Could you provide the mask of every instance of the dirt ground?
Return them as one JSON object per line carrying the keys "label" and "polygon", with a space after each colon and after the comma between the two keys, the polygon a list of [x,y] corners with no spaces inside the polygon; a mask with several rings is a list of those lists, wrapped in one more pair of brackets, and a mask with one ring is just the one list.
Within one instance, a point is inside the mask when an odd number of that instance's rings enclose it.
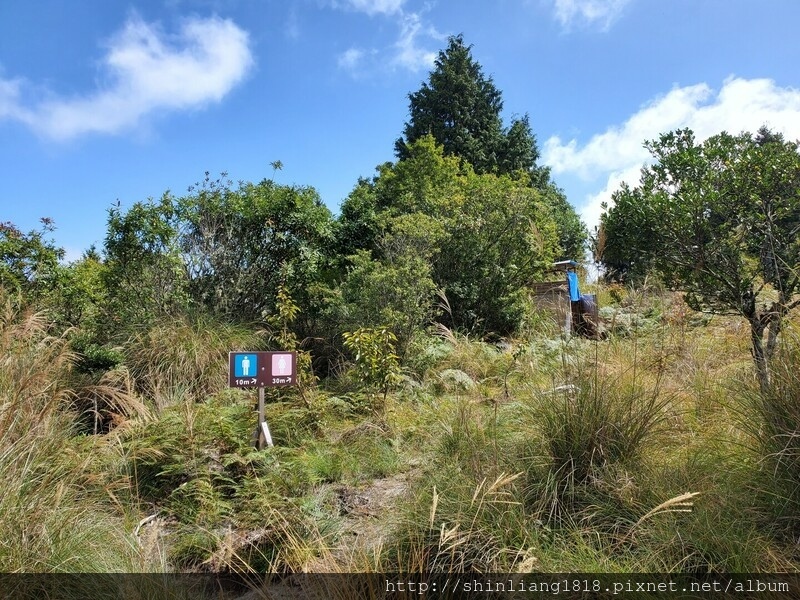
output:
{"label": "dirt ground", "polygon": [[[413,471],[374,480],[359,486],[348,486],[340,484],[331,484],[329,490],[324,490],[337,498],[341,522],[336,540],[324,555],[310,561],[305,567],[308,573],[338,573],[359,572],[367,567],[369,557],[379,553],[385,537],[389,534],[398,517],[397,504],[407,493],[416,475]],[[285,582],[270,585],[264,589],[250,591],[236,600],[291,600],[305,598],[308,591],[295,584],[290,575]]]}
{"label": "dirt ground", "polygon": [[343,519],[340,538],[341,544],[347,552],[359,551],[368,552],[378,549],[392,524],[396,515],[391,513],[397,502],[408,492],[413,471],[375,480],[366,486],[357,488],[341,487],[338,492],[341,504],[341,512]]}

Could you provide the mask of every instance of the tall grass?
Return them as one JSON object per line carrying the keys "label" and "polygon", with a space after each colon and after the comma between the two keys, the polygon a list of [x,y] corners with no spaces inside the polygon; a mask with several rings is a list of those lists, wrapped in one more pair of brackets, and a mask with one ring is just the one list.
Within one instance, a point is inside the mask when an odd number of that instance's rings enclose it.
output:
{"label": "tall grass", "polygon": [[0,411],[0,430],[4,444],[11,444],[32,434],[39,428],[44,428],[55,415],[59,406],[67,403],[72,392],[64,385],[75,357],[69,350],[64,337],[52,337],[48,331],[49,322],[44,314],[21,309],[10,299],[5,299],[0,316],[0,392],[2,400]]}
{"label": "tall grass", "polygon": [[[508,340],[500,347],[444,330],[438,338],[414,341],[420,353],[405,389],[388,395],[385,415],[356,410],[346,397],[332,397],[327,381],[311,390],[305,404],[291,401],[291,392],[270,392],[266,414],[277,446],[260,452],[253,449],[255,394],[224,390],[228,350],[261,347],[258,333],[197,318],[162,321],[136,334],[124,350],[127,365],[87,384],[76,379],[66,338],[51,336],[47,316],[0,303],[0,477],[6,485],[0,497],[0,570],[93,571],[189,570],[247,574],[311,571],[497,571],[705,571],[796,570],[800,525],[800,374],[800,343],[787,344],[773,362],[774,384],[768,395],[735,382],[748,362],[747,347],[725,321],[694,325],[661,295],[653,301],[630,293],[625,309],[635,316],[629,329],[605,342],[550,340],[551,330],[531,331],[528,339]],[[358,544],[351,541],[356,523],[344,500],[369,493],[374,480],[389,477],[408,486],[395,505],[371,515]],[[75,436],[78,414],[88,406],[114,425],[109,433]],[[741,405],[747,439],[734,425],[732,409]],[[157,410],[147,412],[138,399],[141,392]],[[635,325],[646,312],[647,328]]]}
{"label": "tall grass", "polygon": [[75,416],[67,410],[75,393],[69,388],[69,377],[74,358],[64,337],[55,337],[49,334],[49,321],[46,315],[21,308],[12,300],[4,298],[0,301],[0,479],[3,483],[0,506],[0,571],[62,571],[93,572],[141,570],[148,567],[139,562],[138,551],[132,538],[126,531],[124,518],[112,509],[102,484],[88,472],[92,456],[77,451],[72,435],[75,428]]}
{"label": "tall grass", "polygon": [[[648,442],[658,437],[668,416],[669,396],[662,393],[659,378],[649,383],[645,378],[639,379],[630,371],[618,375],[598,374],[599,365],[588,363],[576,368],[568,384],[538,394],[528,406],[532,430],[538,434],[529,444],[530,462],[528,469],[528,500],[544,521],[557,524],[564,520],[568,521],[595,502],[598,495],[613,497],[604,491],[609,487],[616,495],[627,485],[633,485],[628,471],[635,471],[639,461],[648,449]],[[623,510],[619,504],[613,510]]]}
{"label": "tall grass", "polygon": [[477,481],[468,476],[458,476],[457,471],[449,471],[423,480],[426,484],[419,489],[405,514],[405,519],[396,534],[395,543],[383,550],[381,570],[416,573],[437,572],[512,572],[531,568],[536,562],[532,549],[536,544],[536,527],[527,518],[515,484],[521,474],[502,472],[491,478],[484,478]]}
{"label": "tall grass", "polygon": [[759,462],[758,492],[766,498],[769,516],[777,535],[796,542],[800,534],[800,369],[800,337],[790,334],[771,362],[771,381],[768,390],[756,390],[751,386],[745,398],[744,427],[751,439]]}
{"label": "tall grass", "polygon": [[138,391],[146,398],[150,399],[158,410],[185,399],[197,401],[222,390],[227,385],[228,352],[238,350],[253,350],[261,348],[264,344],[263,335],[245,327],[217,321],[208,316],[198,315],[193,317],[181,316],[168,319],[164,318],[135,333],[125,346],[125,360],[134,378]]}
{"label": "tall grass", "polygon": [[[632,293],[626,307],[634,317],[630,329],[606,342],[532,340],[511,340],[507,351],[451,332],[441,332],[448,351],[439,352],[418,371],[420,391],[413,396],[414,410],[390,410],[388,415],[403,415],[402,431],[414,429],[414,447],[402,451],[418,453],[420,472],[390,534],[370,555],[349,557],[360,568],[402,572],[539,570],[562,572],[745,571],[797,569],[785,531],[796,534],[797,490],[797,374],[798,356],[787,357],[772,398],[759,397],[748,414],[761,458],[741,445],[741,436],[734,426],[730,405],[742,401],[744,386],[733,384],[748,361],[746,348],[726,319],[697,321],[669,314],[680,302],[663,292],[655,299]],[[771,526],[754,489],[769,496]],[[389,400],[392,408],[405,400],[399,394]],[[325,562],[333,570],[347,568],[340,563]],[[324,441],[314,451],[326,456]]]}

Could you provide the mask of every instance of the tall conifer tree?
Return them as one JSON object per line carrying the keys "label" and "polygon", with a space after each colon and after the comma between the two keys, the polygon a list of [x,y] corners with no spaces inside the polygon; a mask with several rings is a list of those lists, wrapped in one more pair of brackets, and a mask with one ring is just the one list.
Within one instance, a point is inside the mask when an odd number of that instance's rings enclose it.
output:
{"label": "tall conifer tree", "polygon": [[501,175],[512,174],[522,171],[529,174],[532,187],[540,191],[557,225],[562,258],[580,259],[583,255],[587,236],[586,228],[562,191],[551,181],[548,167],[537,165],[539,151],[527,115],[512,121],[509,127],[504,128],[501,116],[503,106],[502,95],[490,77],[485,76],[479,63],[472,57],[471,46],[465,44],[462,35],[449,37],[447,48],[439,52],[434,68],[419,90],[409,94],[409,120],[405,125],[402,137],[395,142],[395,153],[400,160],[408,158],[410,144],[429,134],[444,148],[444,154],[457,156],[471,164],[476,173]]}
{"label": "tall conifer tree", "polygon": [[502,174],[520,170],[530,171],[535,167],[538,151],[527,117],[515,120],[508,129],[504,129],[500,114],[503,107],[501,93],[494,84],[492,78],[485,76],[479,63],[473,59],[470,46],[465,45],[462,35],[450,37],[447,48],[440,52],[427,82],[416,92],[409,94],[410,106],[410,120],[405,125],[403,137],[397,140],[395,147],[398,158],[402,159],[408,156],[407,145],[428,134],[443,146],[446,155],[457,155],[471,164],[477,173],[489,173]]}

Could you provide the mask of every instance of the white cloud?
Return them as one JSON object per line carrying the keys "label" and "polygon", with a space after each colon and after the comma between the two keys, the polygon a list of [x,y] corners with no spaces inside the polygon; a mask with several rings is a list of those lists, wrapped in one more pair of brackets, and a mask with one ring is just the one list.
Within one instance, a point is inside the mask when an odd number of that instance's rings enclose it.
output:
{"label": "white cloud", "polygon": [[340,68],[343,68],[349,70],[356,70],[364,58],[365,53],[363,50],[356,48],[351,48],[339,55],[337,62]]}
{"label": "white cloud", "polygon": [[424,39],[440,41],[445,37],[437,32],[435,28],[425,23],[420,12],[405,11],[403,7],[405,0],[333,0],[331,7],[364,13],[371,17],[377,15],[390,19],[395,22],[399,30],[397,40],[390,46],[382,49],[372,48],[368,50],[351,48],[339,55],[337,61],[340,68],[348,70],[354,76],[379,69],[392,68],[400,68],[415,72],[431,68],[437,53],[424,47]]}
{"label": "white cloud", "polygon": [[577,22],[599,25],[601,29],[608,30],[613,22],[619,17],[630,0],[554,0],[554,13],[556,18],[564,27],[568,27]]}
{"label": "white cloud", "polygon": [[23,82],[21,79],[7,80],[0,79],[0,119],[6,118],[21,119],[23,112],[21,100],[21,89]]}
{"label": "white cloud", "polygon": [[711,90],[706,84],[701,84],[682,88],[675,88],[665,96],[656,99],[647,104],[620,126],[612,126],[603,133],[594,135],[582,148],[574,138],[565,144],[558,136],[549,138],[544,144],[543,154],[554,173],[574,172],[585,178],[589,178],[598,173],[624,168],[634,162],[642,162],[649,155],[642,145],[645,140],[656,137],[660,132],[687,126],[703,102],[710,96]]}
{"label": "white cloud", "polygon": [[131,129],[147,115],[159,110],[180,110],[201,107],[211,102],[218,102],[243,79],[253,62],[247,33],[228,20],[216,18],[186,20],[177,36],[167,36],[156,26],[133,16],[111,40],[102,63],[109,85],[83,97],[61,98],[47,98],[22,103],[19,81],[0,81],[0,115],[21,121],[46,137],[64,141],[91,132],[112,134]]}
{"label": "white cloud", "polygon": [[609,127],[605,132],[597,134],[583,145],[574,139],[564,142],[557,135],[547,140],[543,147],[543,161],[552,168],[554,174],[576,175],[589,182],[597,182],[602,189],[588,195],[581,209],[582,216],[591,229],[598,223],[601,212],[600,203],[610,200],[611,195],[624,180],[632,185],[638,184],[640,168],[651,157],[643,146],[644,141],[655,139],[662,133],[675,129],[688,127],[694,131],[698,142],[723,131],[736,134],[742,131],[755,132],[762,124],[782,133],[790,139],[800,139],[800,90],[778,86],[772,79],[744,79],[732,77],[726,80],[717,94],[706,83],[675,88],[665,95],[650,102],[620,125]]}
{"label": "white cloud", "polygon": [[396,52],[393,63],[412,71],[417,71],[432,68],[437,52],[426,50],[419,46],[418,38],[422,35],[426,35],[434,37],[438,35],[432,28],[423,29],[422,21],[419,15],[415,13],[408,13],[403,16],[400,36],[395,44]]}
{"label": "white cloud", "polygon": [[297,14],[295,5],[292,5],[284,27],[284,34],[288,39],[295,40],[299,39],[301,32]]}
{"label": "white cloud", "polygon": [[402,7],[406,0],[346,0],[345,5],[349,8],[356,11],[363,12],[371,16],[378,14],[390,15],[398,13],[402,11]]}

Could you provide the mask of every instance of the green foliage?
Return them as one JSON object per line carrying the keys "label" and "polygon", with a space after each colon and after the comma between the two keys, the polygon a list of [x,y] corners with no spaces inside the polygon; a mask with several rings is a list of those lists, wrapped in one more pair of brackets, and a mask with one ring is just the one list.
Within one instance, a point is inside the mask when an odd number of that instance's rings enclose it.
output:
{"label": "green foliage", "polygon": [[366,421],[344,432],[340,438],[338,449],[343,458],[344,475],[353,481],[359,482],[376,478],[385,478],[396,473],[402,464],[402,459],[399,449],[392,436],[393,432],[384,427]]}
{"label": "green foliage", "polygon": [[0,223],[0,286],[16,291],[31,299],[40,297],[55,286],[58,269],[58,264],[64,255],[64,250],[55,246],[53,242],[45,239],[55,228],[51,219],[43,218],[41,230],[24,233],[9,222]]}
{"label": "green foliage", "polygon": [[539,194],[522,182],[510,178],[485,175],[464,178],[464,200],[460,211],[452,215],[446,222],[449,235],[434,266],[434,280],[444,292],[449,302],[451,325],[461,328],[491,331],[503,335],[515,330],[525,310],[525,287],[539,278],[555,257],[557,247],[555,226]]}
{"label": "green foliage", "polygon": [[[206,570],[216,573],[402,571],[563,572],[573,568],[635,572],[710,570],[745,572],[797,570],[794,541],[797,534],[796,347],[782,346],[774,359],[772,394],[744,397],[735,366],[748,359],[726,319],[686,332],[671,332],[664,299],[637,297],[635,304],[650,307],[660,326],[635,328],[628,337],[602,344],[576,340],[566,344],[542,338],[511,340],[505,349],[443,329],[437,339],[417,334],[409,345],[417,378],[398,393],[384,392],[385,411],[365,417],[353,409],[350,397],[328,397],[324,383],[310,391],[307,408],[272,396],[266,408],[276,446],[260,452],[252,447],[255,395],[229,389],[197,402],[176,402],[153,414],[128,412],[110,433],[76,436],[75,399],[89,392],[73,387],[76,340],[53,334],[53,321],[9,301],[0,323],[0,472],[5,492],[0,499],[0,562],[5,570],[79,571]],[[279,291],[273,332],[277,339],[299,314],[286,290]],[[377,394],[382,380],[379,360],[359,373],[361,389]],[[184,322],[164,321],[161,332],[170,344],[186,346]],[[394,354],[390,335],[372,330],[376,357]],[[752,444],[736,428],[729,412],[743,400],[750,401],[741,417]],[[196,373],[186,369],[185,379],[166,373],[176,389],[188,389]],[[550,393],[564,375],[574,387]],[[197,331],[197,345],[218,343]],[[704,343],[700,353],[690,339]],[[687,383],[703,377],[702,387]]]}
{"label": "green foliage", "polygon": [[384,404],[389,390],[394,385],[399,382],[401,372],[397,356],[395,352],[396,336],[386,328],[377,329],[361,328],[353,332],[344,332],[343,337],[345,347],[355,355],[355,365],[357,377],[362,385],[379,390],[383,395]]}
{"label": "green foliage", "polygon": [[[541,275],[558,251],[557,232],[551,213],[541,194],[531,187],[529,178],[475,174],[471,167],[444,153],[430,135],[408,145],[408,157],[395,165],[383,165],[371,184],[361,183],[355,198],[361,208],[368,204],[375,215],[373,222],[382,229],[372,244],[373,257],[389,264],[418,263],[417,270],[424,282],[425,271],[418,259],[429,262],[431,280],[448,298],[450,310],[443,318],[449,326],[506,333],[514,330],[524,310],[524,287]],[[348,221],[342,217],[340,231],[349,229]],[[407,282],[402,289],[411,289]]]}
{"label": "green foliage", "polygon": [[601,218],[601,223],[597,236],[595,254],[605,267],[605,277],[607,281],[617,281],[624,280],[635,282],[642,281],[653,268],[653,238],[656,228],[656,215],[647,210],[642,191],[638,188],[631,188],[623,182],[621,189],[613,195],[613,206],[602,205],[605,211]]}
{"label": "green foliage", "polygon": [[135,481],[137,493],[143,500],[164,502],[167,513],[182,522],[208,526],[217,526],[230,510],[228,499],[234,488],[233,480],[258,467],[259,456],[251,450],[251,435],[255,423],[252,411],[238,396],[223,395],[201,404],[186,403],[173,405],[164,409],[158,420],[136,422],[122,436],[121,441]]}
{"label": "green foliage", "polygon": [[783,317],[800,302],[800,235],[800,156],[797,143],[785,142],[781,136],[762,128],[756,136],[745,133],[735,136],[723,132],[698,145],[691,130],[674,131],[646,144],[657,162],[642,169],[641,185],[633,189],[625,187],[613,195],[615,204],[603,214],[601,258],[614,270],[640,276],[649,270],[656,270],[667,283],[687,291],[686,302],[694,309],[726,314],[740,314],[750,322],[753,355],[762,387],[769,386],[769,360],[775,348]]}
{"label": "green foliage", "polygon": [[470,46],[465,45],[462,35],[449,37],[447,48],[439,53],[428,81],[416,92],[409,95],[410,120],[405,125],[404,136],[395,143],[395,152],[401,160],[410,156],[409,145],[421,138],[430,134],[443,146],[445,154],[461,157],[481,173],[511,173],[518,170],[530,171],[538,157],[538,151],[526,116],[513,122],[508,130],[504,130],[500,114],[503,105],[500,92],[489,77],[484,76],[480,65],[472,58]]}
{"label": "green foliage", "polygon": [[267,323],[276,330],[275,337],[282,348],[295,348],[297,344],[297,339],[295,334],[290,331],[290,326],[296,319],[300,311],[300,307],[295,302],[284,285],[280,284],[276,296],[276,313],[267,318]]}
{"label": "green foliage", "polygon": [[101,336],[97,330],[102,322],[102,311],[107,302],[108,294],[105,276],[106,265],[92,246],[80,259],[65,266],[60,265],[58,269],[57,286],[48,303],[61,327],[80,327],[107,339],[107,335]]}
{"label": "green foliage", "polygon": [[375,247],[381,231],[381,225],[378,219],[378,213],[381,207],[378,206],[373,182],[361,177],[353,190],[343,202],[340,208],[340,214],[335,223],[333,247],[336,260],[341,262],[358,251]]}
{"label": "green foliage", "polygon": [[425,374],[453,352],[453,346],[438,336],[434,336],[427,332],[417,331],[408,344],[408,355],[404,363],[404,368],[410,373],[414,375],[421,381]]}
{"label": "green foliage", "polygon": [[326,249],[331,239],[331,215],[312,188],[281,186],[267,179],[258,184],[244,183],[233,189],[223,174],[221,180],[213,181],[207,175],[203,183],[190,189],[190,195],[178,198],[167,192],[159,202],[137,203],[124,215],[117,207],[110,211],[106,250],[108,269],[106,276],[109,289],[114,291],[110,310],[118,320],[135,324],[145,322],[162,315],[173,315],[197,307],[217,315],[240,322],[257,321],[275,309],[275,293],[282,281],[306,310],[311,300],[308,291],[321,275]]}
{"label": "green foliage", "polygon": [[284,186],[267,179],[257,184],[243,183],[233,190],[227,181],[211,182],[207,177],[201,186],[194,189],[195,193],[178,201],[178,212],[186,228],[179,242],[189,278],[192,297],[207,308],[219,314],[242,321],[259,319],[275,310],[275,291],[283,284],[303,308],[308,306],[308,288],[320,275],[324,260],[324,250],[330,242],[332,222],[330,213],[313,188]]}
{"label": "green foliage", "polygon": [[169,562],[179,571],[185,571],[190,570],[207,561],[218,547],[220,540],[210,531],[193,527],[184,527],[177,532],[175,543],[170,548],[168,556]]}
{"label": "green foliage", "polygon": [[158,202],[135,203],[125,214],[118,206],[109,210],[108,229],[105,241],[106,268],[103,272],[105,287],[110,292],[106,309],[108,325],[115,332],[121,330],[126,326],[148,323],[154,318],[172,315],[188,308],[188,281],[179,246],[180,223],[175,209],[176,199],[166,192]]}
{"label": "green foliage", "polygon": [[540,187],[543,192],[544,201],[550,209],[558,235],[558,244],[560,248],[560,254],[557,260],[574,260],[579,262],[583,260],[587,248],[588,230],[573,207],[568,201],[562,190],[555,186],[551,181]]}
{"label": "green foliage", "polygon": [[[484,74],[461,36],[450,37],[448,48],[440,53],[428,82],[410,97],[410,120],[395,148],[400,161],[381,165],[371,181],[362,178],[342,206],[334,242],[341,279],[347,266],[343,258],[357,256],[349,280],[371,270],[375,293],[384,294],[377,279],[388,281],[411,266],[427,285],[427,272],[437,289],[447,297],[449,309],[441,319],[448,327],[507,335],[517,329],[526,311],[525,287],[541,276],[545,267],[558,257],[583,258],[587,230],[561,191],[550,180],[548,170],[535,165],[539,152],[526,115],[504,130],[500,116],[502,105],[500,92]],[[390,325],[404,345],[410,331],[396,322],[419,323],[421,314],[410,314],[404,300],[393,297],[388,303],[393,314],[380,316],[381,325]],[[350,314],[379,313],[382,307],[369,297],[351,310]],[[397,287],[407,299],[425,290],[407,284]],[[371,251],[371,258],[382,265],[368,270],[361,251]],[[347,317],[336,325],[346,327]],[[348,282],[339,291],[347,294]],[[370,315],[364,323],[374,325]],[[423,313],[431,303],[425,301]]]}
{"label": "green foliage", "polygon": [[390,433],[383,424],[367,420],[346,429],[334,440],[305,440],[300,450],[287,457],[287,468],[298,473],[302,473],[305,480],[314,485],[345,482],[355,484],[378,477],[387,477],[397,470],[400,458]]}
{"label": "green foliage", "polygon": [[587,231],[574,209],[567,201],[562,191],[551,182],[549,170],[536,164],[540,154],[527,115],[514,119],[508,128],[504,128],[500,114],[503,106],[501,94],[490,77],[485,77],[479,64],[473,59],[470,46],[465,44],[462,35],[449,37],[447,48],[439,53],[427,82],[417,91],[409,95],[409,107],[410,119],[405,125],[403,137],[395,142],[395,151],[401,163],[413,155],[412,144],[430,134],[442,148],[445,156],[453,156],[466,162],[479,174],[511,175],[526,174],[529,178],[529,184],[544,195],[557,227],[562,257],[581,260],[584,254]]}
{"label": "green foliage", "polygon": [[265,319],[272,330],[270,340],[278,343],[278,349],[285,350],[292,350],[296,352],[297,360],[296,364],[298,389],[306,404],[306,408],[312,408],[306,396],[305,388],[316,383],[316,378],[312,369],[312,357],[311,352],[303,348],[303,341],[299,340],[292,326],[300,315],[300,308],[289,293],[285,285],[281,282],[276,295],[276,301],[275,314],[270,315]]}
{"label": "green foliage", "polygon": [[307,540],[322,541],[319,531],[332,516],[310,506],[309,499],[316,485],[340,479],[346,461],[352,461],[353,453],[346,448],[316,439],[302,425],[298,409],[285,403],[268,403],[267,417],[277,445],[262,452],[253,449],[252,434],[256,420],[252,396],[233,389],[200,403],[177,404],[165,408],[157,419],[137,422],[122,434],[121,445],[133,476],[139,501],[155,507],[170,523],[168,554],[174,568],[242,572],[302,569]]}
{"label": "green foliage", "polygon": [[[421,467],[423,471],[410,491],[409,503],[401,505],[404,517],[394,545],[388,554],[384,569],[419,572],[460,571],[487,572],[529,571],[541,554],[535,517],[529,514],[521,497],[520,471],[508,471],[524,463],[511,464],[507,437],[520,433],[516,424],[519,405],[489,405],[464,396],[436,395],[431,405],[421,408],[419,422],[429,424],[421,441],[426,449],[426,456]],[[530,436],[529,428],[521,435]]]}
{"label": "green foliage", "polygon": [[76,368],[83,373],[102,373],[113,369],[121,365],[125,359],[121,349],[99,345],[91,340],[89,336],[81,334],[75,336],[71,339],[70,344],[73,350],[77,355]]}
{"label": "green foliage", "polygon": [[384,325],[394,336],[401,354],[405,354],[405,349],[414,332],[425,327],[433,316],[433,302],[435,286],[430,276],[430,265],[421,257],[408,252],[385,261],[372,260],[369,252],[361,251],[350,258],[351,266],[339,289],[339,295],[331,299],[330,310],[335,313],[336,320],[346,329],[354,329],[358,327],[379,328]]}

